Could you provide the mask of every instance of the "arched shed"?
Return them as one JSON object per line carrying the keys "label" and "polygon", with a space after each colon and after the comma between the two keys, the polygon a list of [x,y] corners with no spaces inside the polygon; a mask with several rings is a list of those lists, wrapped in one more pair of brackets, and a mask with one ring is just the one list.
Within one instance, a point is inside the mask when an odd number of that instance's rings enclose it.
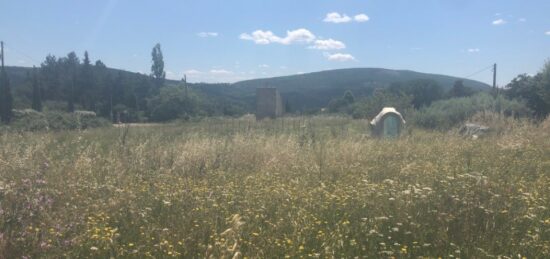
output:
{"label": "arched shed", "polygon": [[395,108],[391,107],[385,107],[375,118],[371,120],[370,124],[373,132],[373,135],[379,137],[391,138],[398,137],[401,133],[401,131],[405,123],[406,123],[402,116]]}

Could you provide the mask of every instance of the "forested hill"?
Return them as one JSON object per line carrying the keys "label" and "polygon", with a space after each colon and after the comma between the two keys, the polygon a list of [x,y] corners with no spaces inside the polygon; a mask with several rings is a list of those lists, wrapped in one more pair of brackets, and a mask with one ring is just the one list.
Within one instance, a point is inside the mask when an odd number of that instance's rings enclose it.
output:
{"label": "forested hill", "polygon": [[331,70],[302,74],[287,76],[241,81],[233,84],[234,87],[256,89],[254,88],[264,86],[277,87],[281,92],[304,91],[327,88],[356,88],[384,86],[397,82],[403,82],[420,79],[428,79],[436,81],[438,84],[448,90],[452,87],[456,80],[462,79],[465,85],[474,89],[479,90],[485,89],[490,86],[482,82],[443,75],[422,73],[408,70],[395,70],[379,68],[351,68],[347,69],[341,69]]}
{"label": "forested hill", "polygon": [[469,87],[475,90],[484,90],[489,89],[489,85],[481,82],[472,80],[443,75],[422,73],[408,70],[395,70],[379,68],[352,68],[348,69],[339,69],[287,76],[248,80],[235,83],[227,89],[217,89],[209,88],[210,92],[213,90],[228,92],[232,95],[244,98],[249,103],[254,101],[255,89],[259,87],[277,87],[285,100],[295,109],[301,110],[324,107],[333,98],[342,96],[346,90],[352,91],[356,97],[369,96],[375,88],[384,88],[394,84],[404,83],[416,80],[428,80],[433,81],[443,88],[444,91],[448,91],[457,80],[463,80],[465,86]]}
{"label": "forested hill", "polygon": [[[405,84],[415,80],[426,80],[437,84],[445,91],[451,88],[457,80],[463,80],[465,86],[478,90],[489,89],[488,85],[477,81],[442,75],[422,73],[406,70],[394,70],[378,68],[349,68],[278,77],[248,80],[229,84],[213,84],[203,83],[187,84],[196,92],[216,103],[229,104],[225,103],[238,104],[249,112],[253,112],[255,101],[255,89],[259,87],[274,87],[278,88],[287,106],[294,111],[300,111],[313,110],[326,107],[331,100],[342,96],[345,91],[350,90],[356,97],[369,96],[374,89],[387,87],[393,85]],[[6,67],[16,98],[16,107],[27,106],[33,93],[28,80],[33,68],[19,67]],[[135,91],[140,90],[139,84],[149,79],[147,75],[115,69],[105,67],[105,73],[110,74],[113,80],[121,76],[123,85],[125,98],[114,96],[114,99],[128,99],[135,95]],[[179,86],[182,82],[173,80],[166,80],[165,85]],[[144,102],[150,93],[141,93]],[[99,98],[96,102],[102,102],[100,92],[94,98]],[[98,78],[97,83],[106,82]],[[104,87],[96,85],[100,89]],[[21,102],[26,103],[20,106]]]}

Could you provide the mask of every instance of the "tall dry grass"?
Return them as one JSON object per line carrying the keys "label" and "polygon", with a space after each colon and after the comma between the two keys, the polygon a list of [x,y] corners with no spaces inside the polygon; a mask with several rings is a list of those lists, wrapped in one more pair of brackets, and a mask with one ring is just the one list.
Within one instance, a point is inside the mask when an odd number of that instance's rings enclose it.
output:
{"label": "tall dry grass", "polygon": [[366,122],[335,118],[296,118],[277,128],[279,121],[257,123],[245,120],[222,120],[167,126],[140,127],[55,133],[3,133],[0,137],[0,257],[13,258],[22,257],[206,257],[216,258],[317,257],[322,258],[379,257],[444,257],[479,258],[496,256],[539,258],[550,257],[550,133],[541,126],[524,126],[473,141],[451,134],[415,130],[396,141],[371,139],[366,132]]}

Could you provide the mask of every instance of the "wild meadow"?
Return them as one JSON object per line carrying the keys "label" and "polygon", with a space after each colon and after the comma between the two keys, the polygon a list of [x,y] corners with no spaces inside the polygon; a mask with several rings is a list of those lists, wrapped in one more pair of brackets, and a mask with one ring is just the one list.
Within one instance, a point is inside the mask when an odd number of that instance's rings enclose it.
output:
{"label": "wild meadow", "polygon": [[367,121],[338,118],[290,118],[260,123],[250,119],[224,119],[161,125],[105,128],[56,132],[0,132],[0,258],[110,258],[160,258],[173,257],[196,258],[335,258],[550,258],[550,120],[537,124],[518,122],[503,123],[505,128],[474,140],[451,132],[426,131],[408,128],[400,139],[374,139],[369,134]]}

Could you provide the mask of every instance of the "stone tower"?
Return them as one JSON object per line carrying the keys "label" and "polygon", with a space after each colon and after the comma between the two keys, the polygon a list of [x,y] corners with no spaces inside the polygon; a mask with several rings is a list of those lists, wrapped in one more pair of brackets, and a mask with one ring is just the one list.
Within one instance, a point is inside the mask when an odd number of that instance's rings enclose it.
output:
{"label": "stone tower", "polygon": [[269,118],[274,119],[277,117],[282,116],[284,111],[281,97],[277,89],[278,88],[256,88],[256,107],[257,105],[256,114],[256,119],[261,120],[265,118]]}

